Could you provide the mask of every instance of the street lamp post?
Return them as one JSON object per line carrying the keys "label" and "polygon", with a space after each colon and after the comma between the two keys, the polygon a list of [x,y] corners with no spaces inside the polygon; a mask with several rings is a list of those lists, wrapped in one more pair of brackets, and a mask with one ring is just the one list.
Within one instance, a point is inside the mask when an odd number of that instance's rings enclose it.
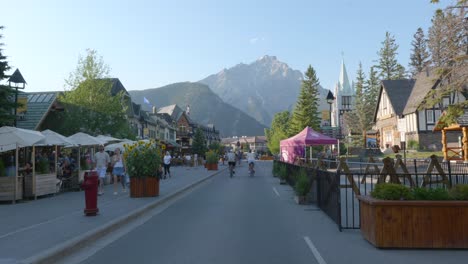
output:
{"label": "street lamp post", "polygon": [[[18,105],[17,107],[18,101],[18,89],[24,89],[25,87],[26,82],[20,72],[19,69],[16,69],[15,71],[10,77],[8,81],[10,89],[13,88],[15,88],[15,97],[14,116],[14,127],[18,126],[17,125],[17,111]],[[12,88],[12,84],[13,82],[14,86]],[[19,85],[22,84],[22,87]]]}
{"label": "street lamp post", "polygon": [[330,128],[332,125],[332,121],[331,117],[332,109],[332,104],[335,99],[333,93],[330,91],[329,91],[326,99],[328,104],[329,104],[329,116]]}

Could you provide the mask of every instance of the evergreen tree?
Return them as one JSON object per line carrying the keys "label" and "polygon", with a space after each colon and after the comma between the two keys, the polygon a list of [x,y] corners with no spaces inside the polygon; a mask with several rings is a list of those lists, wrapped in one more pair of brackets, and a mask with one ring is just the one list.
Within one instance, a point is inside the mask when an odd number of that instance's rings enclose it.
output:
{"label": "evergreen tree", "polygon": [[368,103],[369,108],[372,113],[372,118],[374,117],[374,113],[376,109],[377,105],[378,102],[377,102],[380,90],[380,86],[381,82],[378,78],[378,74],[374,69],[374,67],[370,67],[369,77],[366,84],[366,92],[365,92]]}
{"label": "evergreen tree", "polygon": [[[431,52],[431,63],[436,68],[434,72],[442,81],[440,85],[429,94],[426,98],[425,103],[422,107],[431,107],[441,101],[443,97],[456,92],[460,92],[464,93],[467,91],[468,75],[468,61],[467,57],[468,53],[468,30],[466,17],[468,11],[462,2],[468,1],[459,1],[456,5],[450,7],[444,10],[439,10],[434,16],[432,20],[432,25],[429,30],[429,38],[428,45]],[[439,121],[448,125],[460,115],[466,107],[466,101],[454,105],[449,108],[446,115],[442,116]]]}
{"label": "evergreen tree", "polygon": [[444,64],[443,55],[444,44],[443,43],[443,37],[444,33],[443,32],[444,16],[443,12],[437,12],[432,19],[432,25],[429,29],[428,40],[428,47],[430,51],[431,55],[431,61],[432,65],[436,67],[440,67]]}
{"label": "evergreen tree", "polygon": [[413,77],[420,72],[428,65],[429,60],[430,56],[428,50],[427,44],[427,40],[424,35],[422,28],[418,28],[415,34],[414,33],[414,38],[411,44],[412,46],[412,53],[410,56],[410,61],[409,66]]}
{"label": "evergreen tree", "polygon": [[[14,122],[15,118],[13,111],[15,107],[17,107],[14,101],[15,90],[11,88],[7,85],[0,85],[0,127],[3,126],[8,125],[12,126]],[[2,50],[3,43],[0,42],[0,82],[7,79],[6,71],[10,69],[8,62],[5,55],[3,55],[3,48]],[[0,40],[2,39],[3,35],[0,33]],[[0,26],[0,31],[3,30],[3,26]]]}
{"label": "evergreen tree", "polygon": [[307,126],[311,127],[315,130],[319,130],[320,124],[320,120],[318,111],[319,97],[318,86],[319,88],[319,81],[314,70],[310,64],[305,74],[305,78],[302,82],[300,94],[294,110],[288,132],[289,136],[294,135],[301,131]]}
{"label": "evergreen tree", "polygon": [[265,133],[267,140],[267,146],[269,150],[272,154],[279,154],[279,147],[280,141],[288,137],[288,130],[290,119],[290,114],[288,110],[281,112],[275,114],[269,129],[265,129]]}
{"label": "evergreen tree", "polygon": [[[372,128],[373,118],[373,113],[375,109],[371,107],[374,105],[373,98],[370,98],[369,93],[370,91],[369,82],[366,80],[364,72],[362,68],[362,64],[360,63],[358,68],[356,81],[355,86],[356,92],[355,109],[345,114],[345,118],[346,122],[351,130],[362,135],[359,138],[362,147],[366,148],[366,131]],[[372,78],[375,78],[375,73],[371,67]]]}
{"label": "evergreen tree", "polygon": [[205,136],[203,131],[199,128],[198,127],[195,131],[192,143],[192,150],[193,154],[198,154],[199,156],[203,156],[207,150],[205,140]]}
{"label": "evergreen tree", "polygon": [[110,79],[106,79],[108,76],[109,67],[103,63],[102,57],[98,57],[96,51],[87,49],[87,56],[84,58],[80,57],[77,68],[66,81],[66,86],[71,89],[65,92],[59,97],[59,101],[65,105],[65,111],[62,117],[64,121],[62,126],[55,129],[65,135],[83,131],[92,134],[108,134],[119,137],[131,137],[130,129],[126,118],[126,113],[128,102],[122,91],[117,94],[113,95],[111,91],[112,87],[112,83]]}
{"label": "evergreen tree", "polygon": [[397,54],[397,50],[399,46],[397,45],[394,37],[388,32],[386,32],[386,38],[382,43],[382,47],[378,53],[379,57],[379,63],[376,67],[379,71],[379,77],[383,80],[392,80],[401,79],[405,77],[405,68],[400,64],[398,62],[396,58]]}

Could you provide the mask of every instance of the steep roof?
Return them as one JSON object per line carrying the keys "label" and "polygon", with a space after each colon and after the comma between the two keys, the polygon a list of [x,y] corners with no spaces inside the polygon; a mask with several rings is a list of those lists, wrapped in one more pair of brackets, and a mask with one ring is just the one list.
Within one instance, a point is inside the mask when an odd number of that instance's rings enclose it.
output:
{"label": "steep roof", "polygon": [[416,81],[407,102],[403,112],[404,115],[414,113],[424,100],[429,92],[437,86],[440,80],[433,69],[426,69],[419,73],[416,77]]}
{"label": "steep roof", "polygon": [[177,122],[180,118],[182,115],[184,111],[179,107],[175,104],[167,106],[160,108],[157,112],[157,113],[164,114],[164,113],[168,114],[171,118]]}
{"label": "steep roof", "polygon": [[47,114],[49,110],[53,107],[54,102],[55,102],[59,92],[35,92],[31,93],[25,93],[19,94],[19,98],[27,98],[26,110],[23,117],[17,119],[17,127],[20,128],[33,130],[37,130],[40,124],[43,120]]}
{"label": "steep roof", "polygon": [[415,80],[413,79],[401,79],[399,80],[384,80],[381,82],[381,86],[378,99],[377,101],[378,103],[375,110],[374,115],[374,121],[376,120],[377,114],[381,100],[382,92],[384,89],[395,112],[399,116],[401,116],[414,86]]}

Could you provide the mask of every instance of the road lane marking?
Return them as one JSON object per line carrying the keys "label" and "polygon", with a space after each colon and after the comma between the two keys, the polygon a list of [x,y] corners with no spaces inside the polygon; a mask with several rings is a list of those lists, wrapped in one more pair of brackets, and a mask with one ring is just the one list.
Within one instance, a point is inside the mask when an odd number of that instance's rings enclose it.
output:
{"label": "road lane marking", "polygon": [[310,237],[305,236],[304,239],[307,244],[312,252],[314,256],[319,264],[327,264],[325,260],[324,260],[320,254],[317,249],[309,238]]}
{"label": "road lane marking", "polygon": [[279,192],[277,191],[275,187],[273,187],[273,190],[278,197],[280,196]]}

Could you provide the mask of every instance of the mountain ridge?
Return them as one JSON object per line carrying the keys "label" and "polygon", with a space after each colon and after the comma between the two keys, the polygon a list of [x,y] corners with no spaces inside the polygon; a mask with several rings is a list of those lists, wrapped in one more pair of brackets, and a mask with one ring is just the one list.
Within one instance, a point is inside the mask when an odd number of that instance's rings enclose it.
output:
{"label": "mountain ridge", "polygon": [[[222,100],[243,110],[252,117],[264,125],[269,126],[275,113],[287,110],[292,111],[298,97],[303,76],[302,72],[292,69],[285,63],[278,60],[276,56],[265,55],[250,64],[240,63],[230,68],[226,68],[199,81],[201,83],[208,85]],[[319,110],[328,110],[325,98],[329,91],[320,86],[319,88],[320,98]]]}
{"label": "mountain ridge", "polygon": [[266,127],[242,111],[226,103],[206,85],[196,82],[180,82],[157,88],[152,88],[141,90],[134,90],[128,91],[135,103],[142,105],[142,109],[148,111],[152,111],[151,106],[143,103],[143,98],[145,98],[158,109],[166,105],[176,104],[184,110],[186,105],[190,105],[190,118],[197,122],[205,125],[212,124],[220,131],[221,136],[225,137],[234,136],[246,136],[263,135]]}

